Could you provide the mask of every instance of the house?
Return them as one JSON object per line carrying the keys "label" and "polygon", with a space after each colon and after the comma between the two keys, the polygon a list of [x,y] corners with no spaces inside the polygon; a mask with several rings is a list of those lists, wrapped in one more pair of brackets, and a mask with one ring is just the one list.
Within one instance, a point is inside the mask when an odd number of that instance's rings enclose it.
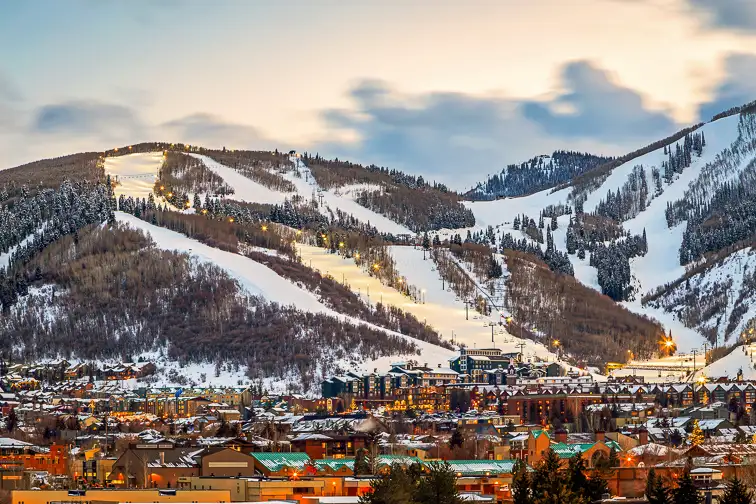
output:
{"label": "house", "polygon": [[210,449],[201,456],[201,468],[200,472],[202,476],[250,477],[255,475],[255,459],[250,455],[231,448],[221,447]]}
{"label": "house", "polygon": [[176,448],[173,443],[162,441],[154,443],[145,443],[131,444],[114,463],[109,479],[113,485],[128,488],[162,487],[175,488],[179,478],[199,475],[200,467],[197,459],[204,449],[192,448]]}

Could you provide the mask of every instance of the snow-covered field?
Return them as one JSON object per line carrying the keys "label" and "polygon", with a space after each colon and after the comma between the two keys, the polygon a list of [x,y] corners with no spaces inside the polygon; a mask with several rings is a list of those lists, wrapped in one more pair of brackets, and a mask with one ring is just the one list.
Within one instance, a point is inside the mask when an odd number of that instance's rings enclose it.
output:
{"label": "snow-covered field", "polygon": [[152,193],[154,184],[157,179],[158,170],[163,160],[162,152],[153,152],[149,153],[139,153],[113,157],[106,157],[105,162],[105,172],[120,183],[115,188],[116,197],[122,195],[137,198],[146,198]]}
{"label": "snow-covered field", "polygon": [[116,212],[117,221],[128,224],[131,228],[143,230],[150,235],[158,248],[186,253],[202,261],[217,265],[238,281],[240,285],[248,294],[260,296],[271,302],[293,306],[302,311],[325,314],[355,325],[363,325],[410,340],[417,345],[423,355],[399,355],[363,362],[361,370],[366,371],[377,367],[384,369],[393,361],[410,358],[426,362],[433,366],[448,364],[448,359],[455,353],[444,348],[404,336],[398,333],[369,324],[358,319],[337,313],[320,302],[314,294],[301,288],[290,281],[280,276],[267,267],[241,255],[223,251],[206,245],[178,233],[152,225],[129,214]]}

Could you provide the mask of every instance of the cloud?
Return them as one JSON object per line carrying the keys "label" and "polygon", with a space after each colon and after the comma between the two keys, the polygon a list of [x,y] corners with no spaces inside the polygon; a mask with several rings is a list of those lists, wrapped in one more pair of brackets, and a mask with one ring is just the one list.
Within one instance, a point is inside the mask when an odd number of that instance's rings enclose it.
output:
{"label": "cloud", "polygon": [[321,116],[330,128],[349,132],[357,140],[353,142],[333,141],[317,146],[321,154],[347,157],[365,163],[372,162],[418,173],[456,188],[468,187],[488,174],[497,172],[507,164],[526,160],[537,154],[550,153],[556,149],[568,149],[610,154],[620,154],[672,132],[678,127],[667,114],[646,110],[639,94],[611,81],[604,72],[586,63],[571,63],[564,68],[562,74],[564,92],[554,99],[544,102],[522,101],[496,96],[475,96],[458,93],[430,93],[411,96],[402,95],[386,83],[372,80],[355,85],[349,95],[355,105],[351,110],[325,110]]}
{"label": "cloud", "polygon": [[702,121],[708,121],[716,114],[724,111],[756,100],[756,82],[753,78],[756,73],[756,55],[746,54],[734,54],[727,57],[725,64],[726,76],[716,89],[714,98],[709,102],[702,104],[699,108],[699,116]]}
{"label": "cloud", "polygon": [[714,26],[731,29],[749,31],[756,31],[756,2],[753,0],[687,0],[691,5],[706,16],[708,23]]}
{"label": "cloud", "polygon": [[[588,62],[574,62],[566,65],[563,70],[562,77],[566,91],[550,103],[528,102],[523,105],[523,113],[524,117],[537,123],[551,134],[568,137],[585,137],[605,141],[615,141],[619,138],[632,138],[645,137],[650,134],[662,135],[674,128],[675,123],[666,113],[650,111],[644,108],[641,95],[633,90],[614,83],[606,72],[593,66]],[[556,112],[554,108],[566,108],[570,111],[565,113]]]}
{"label": "cloud", "polygon": [[45,105],[38,109],[34,115],[30,128],[32,133],[47,135],[89,135],[101,139],[119,138],[138,134],[143,127],[135,112],[128,108],[123,106],[92,101],[72,101],[62,103]]}
{"label": "cloud", "polygon": [[255,128],[251,126],[227,122],[215,115],[203,113],[198,113],[167,122],[157,127],[162,134],[173,140],[193,144],[199,144],[211,147],[229,146],[234,148],[255,149],[263,148],[268,149],[274,148],[272,140],[268,139]]}

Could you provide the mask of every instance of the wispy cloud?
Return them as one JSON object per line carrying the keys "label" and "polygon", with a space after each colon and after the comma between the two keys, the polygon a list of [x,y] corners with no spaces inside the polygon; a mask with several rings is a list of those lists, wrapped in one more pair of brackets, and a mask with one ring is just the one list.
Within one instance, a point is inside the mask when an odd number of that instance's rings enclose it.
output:
{"label": "wispy cloud", "polygon": [[129,108],[120,105],[90,101],[72,101],[63,103],[51,104],[39,108],[34,115],[30,128],[31,132],[48,135],[90,135],[96,138],[118,138],[138,133],[144,127],[135,112]]}
{"label": "wispy cloud", "polygon": [[690,4],[704,14],[709,24],[713,26],[724,28],[748,31],[756,31],[756,2],[753,0],[688,0]]}
{"label": "wispy cloud", "polygon": [[460,93],[431,93],[409,96],[403,95],[386,83],[372,80],[362,82],[351,90],[350,97],[354,103],[353,109],[324,111],[323,118],[330,127],[350,131],[358,140],[352,143],[333,142],[321,148],[329,153],[410,170],[455,186],[468,186],[485,175],[499,170],[508,163],[523,161],[535,155],[561,148],[608,153],[619,153],[669,133],[678,126],[665,112],[647,110],[639,94],[616,83],[603,71],[587,62],[566,64],[561,75],[564,92],[553,99],[541,102],[516,100],[495,96],[477,96]]}
{"label": "wispy cloud", "polygon": [[756,100],[756,81],[754,77],[756,73],[756,55],[744,54],[733,54],[727,57],[725,65],[726,75],[716,88],[714,97],[710,102],[702,104],[699,108],[700,119],[704,121],[710,120],[714,115],[725,110]]}

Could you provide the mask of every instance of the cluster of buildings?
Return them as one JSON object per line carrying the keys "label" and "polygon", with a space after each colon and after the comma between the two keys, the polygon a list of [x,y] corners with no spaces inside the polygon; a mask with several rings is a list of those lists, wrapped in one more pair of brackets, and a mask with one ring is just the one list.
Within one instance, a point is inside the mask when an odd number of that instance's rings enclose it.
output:
{"label": "cluster of buildings", "polygon": [[[89,378],[90,369],[68,379],[64,365],[8,370],[0,379],[0,490],[11,490],[14,504],[30,504],[66,501],[161,502],[244,502],[282,500],[317,503],[352,503],[370,489],[371,481],[395,465],[427,465],[443,459],[456,474],[458,490],[471,500],[501,503],[511,498],[512,470],[518,459],[532,468],[552,449],[565,465],[575,456],[583,457],[590,468],[603,467],[613,496],[642,497],[648,469],[673,478],[688,466],[703,492],[720,492],[725,478],[749,474],[756,461],[756,384],[748,382],[646,384],[628,377],[625,381],[595,382],[590,375],[565,372],[555,364],[518,362],[517,356],[494,349],[466,349],[444,368],[397,362],[384,374],[343,374],[323,381],[323,397],[263,396],[249,387],[188,389],[122,386],[139,369],[127,364]],[[370,474],[355,474],[355,458],[368,453],[372,459]],[[17,377],[30,377],[40,382],[34,387],[19,386]],[[68,499],[65,492],[84,492]],[[109,379],[114,371],[124,378]]]}

